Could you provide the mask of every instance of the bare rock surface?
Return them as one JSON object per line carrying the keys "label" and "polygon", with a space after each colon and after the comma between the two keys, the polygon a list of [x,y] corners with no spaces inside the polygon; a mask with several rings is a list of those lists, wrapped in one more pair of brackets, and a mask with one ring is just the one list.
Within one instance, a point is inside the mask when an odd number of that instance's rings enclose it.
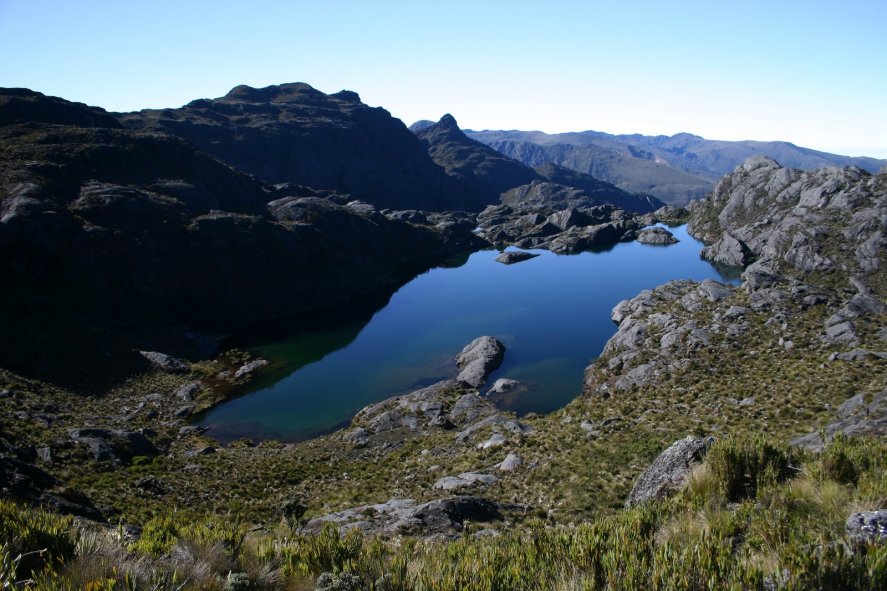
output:
{"label": "bare rock surface", "polygon": [[679,491],[684,487],[693,467],[701,462],[714,439],[689,436],[674,443],[659,455],[641,476],[636,481],[625,503],[626,507],[634,506],[649,500],[659,500],[667,497]]}
{"label": "bare rock surface", "polygon": [[523,251],[505,251],[496,257],[496,261],[504,264],[509,265],[528,260],[539,256],[539,254]]}
{"label": "bare rock surface", "polygon": [[384,503],[360,506],[313,519],[308,522],[303,529],[307,533],[318,533],[326,524],[335,524],[340,530],[359,529],[367,533],[408,534],[424,536],[457,533],[462,530],[464,521],[483,523],[497,521],[503,518],[500,505],[484,498],[472,496],[459,496],[418,504],[412,499],[392,499]]}
{"label": "bare rock surface", "polygon": [[671,232],[663,228],[657,227],[641,229],[637,234],[637,241],[644,244],[659,245],[668,245],[677,243],[678,241]]}
{"label": "bare rock surface", "polygon": [[482,336],[469,343],[456,358],[457,367],[461,368],[456,380],[464,382],[475,388],[482,387],[490,373],[501,365],[505,352],[505,346],[501,341],[490,336]]}
{"label": "bare rock surface", "polygon": [[443,490],[455,490],[477,486],[486,486],[497,483],[499,479],[495,476],[489,474],[473,472],[468,472],[453,476],[444,477],[435,482],[433,488]]}
{"label": "bare rock surface", "polygon": [[691,204],[688,230],[693,236],[713,244],[703,250],[703,257],[728,265],[746,265],[754,259],[767,259],[776,276],[786,273],[796,276],[820,272],[834,272],[854,276],[856,285],[865,289],[878,282],[875,277],[882,274],[887,244],[887,173],[873,174],[851,166],[842,168],[830,167],[809,171],[786,168],[769,158],[758,156],[749,159],[719,181],[710,196]]}
{"label": "bare rock surface", "polygon": [[[836,420],[828,424],[821,430],[829,441],[837,432],[848,436],[861,435],[871,435],[879,437],[887,437],[887,388],[872,398],[871,402],[867,403],[862,395],[858,394],[851,397],[838,407]],[[825,445],[820,434],[820,429],[795,439],[790,443],[814,451],[821,451]]]}

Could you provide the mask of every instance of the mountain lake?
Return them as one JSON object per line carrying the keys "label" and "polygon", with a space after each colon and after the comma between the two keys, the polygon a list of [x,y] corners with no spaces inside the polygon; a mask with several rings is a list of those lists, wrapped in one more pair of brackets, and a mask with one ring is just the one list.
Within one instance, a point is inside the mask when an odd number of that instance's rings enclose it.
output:
{"label": "mountain lake", "polygon": [[738,275],[715,267],[699,257],[703,244],[687,234],[685,226],[668,228],[680,242],[666,247],[630,242],[572,255],[556,255],[544,250],[532,250],[538,257],[509,266],[495,261],[498,250],[477,251],[446,266],[434,267],[403,285],[368,319],[332,319],[284,338],[248,347],[249,352],[271,361],[241,394],[200,416],[198,424],[209,428],[208,435],[224,443],[240,438],[301,441],[346,425],[363,406],[455,376],[458,371],[454,359],[463,347],[478,336],[491,335],[503,341],[507,349],[503,364],[489,377],[484,393],[497,378],[511,378],[525,384],[517,393],[494,395],[497,406],[520,414],[550,412],[563,406],[581,393],[584,368],[597,357],[617,328],[610,318],[611,309],[620,301],[673,279],[714,280],[738,284]]}

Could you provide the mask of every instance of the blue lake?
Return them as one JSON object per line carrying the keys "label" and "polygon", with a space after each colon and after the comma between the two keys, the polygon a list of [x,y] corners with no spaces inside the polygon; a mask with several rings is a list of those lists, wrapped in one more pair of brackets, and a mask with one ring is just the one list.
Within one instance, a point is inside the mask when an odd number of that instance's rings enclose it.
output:
{"label": "blue lake", "polygon": [[581,392],[584,368],[602,351],[605,342],[616,331],[609,312],[619,301],[673,279],[731,280],[698,256],[703,244],[689,236],[684,226],[670,229],[681,242],[667,247],[622,242],[606,250],[570,255],[556,255],[539,249],[537,258],[508,266],[495,261],[497,250],[474,252],[459,266],[433,268],[404,285],[367,321],[332,321],[328,326],[300,331],[286,338],[249,348],[273,363],[242,395],[213,409],[198,421],[211,430],[207,434],[223,442],[242,437],[291,441],[309,438],[343,425],[365,405],[456,375],[454,357],[464,345],[480,335],[492,335],[503,341],[507,348],[504,364],[490,377],[489,384],[502,376],[518,380],[529,386],[519,394],[496,399],[498,406],[523,414],[530,412],[546,413],[563,406]]}

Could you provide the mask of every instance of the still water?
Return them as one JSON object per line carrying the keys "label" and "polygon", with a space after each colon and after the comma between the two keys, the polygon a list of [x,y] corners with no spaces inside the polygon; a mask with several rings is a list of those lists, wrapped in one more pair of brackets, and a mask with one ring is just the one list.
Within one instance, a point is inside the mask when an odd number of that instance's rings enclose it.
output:
{"label": "still water", "polygon": [[610,318],[610,310],[621,300],[673,279],[734,281],[698,256],[703,245],[688,235],[684,226],[670,229],[681,242],[666,247],[623,242],[605,250],[562,256],[539,250],[539,257],[509,266],[496,262],[497,250],[474,252],[460,266],[433,268],[404,285],[367,321],[331,321],[327,327],[300,331],[286,338],[252,347],[251,351],[273,363],[245,394],[210,411],[198,423],[210,428],[209,435],[224,442],[238,438],[302,440],[344,425],[363,406],[456,375],[454,357],[464,345],[480,335],[492,335],[503,341],[507,348],[504,364],[490,377],[489,384],[502,377],[518,380],[527,386],[517,394],[496,399],[498,406],[520,413],[549,412],[566,404],[581,391],[583,370],[599,353],[616,328]]}

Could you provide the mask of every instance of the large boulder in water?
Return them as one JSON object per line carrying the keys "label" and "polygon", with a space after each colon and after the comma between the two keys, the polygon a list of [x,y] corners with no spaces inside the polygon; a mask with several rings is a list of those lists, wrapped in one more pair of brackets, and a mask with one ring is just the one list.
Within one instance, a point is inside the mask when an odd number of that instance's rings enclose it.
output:
{"label": "large boulder in water", "polygon": [[491,372],[500,366],[504,358],[505,346],[501,341],[490,336],[482,336],[469,343],[456,358],[457,364],[461,370],[456,379],[477,388],[481,387]]}

